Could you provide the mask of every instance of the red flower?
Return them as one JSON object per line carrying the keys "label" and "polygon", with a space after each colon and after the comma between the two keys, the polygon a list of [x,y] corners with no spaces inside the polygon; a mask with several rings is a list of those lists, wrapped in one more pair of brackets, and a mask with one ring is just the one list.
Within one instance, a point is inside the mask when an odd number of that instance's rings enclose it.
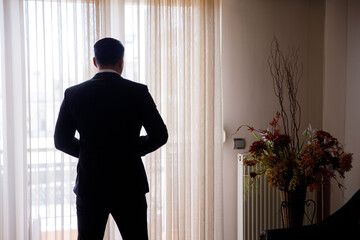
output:
{"label": "red flower", "polygon": [[285,149],[283,148],[288,148],[289,144],[291,143],[291,139],[288,135],[284,134],[279,134],[274,140],[274,145],[276,148]]}
{"label": "red flower", "polygon": [[269,134],[269,131],[265,130],[260,130],[260,133],[265,135]]}
{"label": "red flower", "polygon": [[327,132],[323,130],[321,130],[316,132],[315,139],[322,147],[327,148],[331,148],[333,146],[338,144],[338,142],[336,138],[332,137],[332,135]]}
{"label": "red flower", "polygon": [[255,178],[258,174],[255,172],[250,172],[250,176],[251,178]]}
{"label": "red flower", "polygon": [[264,141],[260,140],[255,142],[250,146],[250,148],[249,152],[254,155],[257,156],[263,153],[263,149],[264,150],[266,149],[266,145]]}
{"label": "red flower", "polygon": [[255,129],[253,127],[249,126],[248,125],[248,130],[251,132],[255,131]]}
{"label": "red flower", "polygon": [[278,129],[276,129],[274,135],[276,135],[276,136],[280,134],[280,130]]}
{"label": "red flower", "polygon": [[279,119],[280,119],[280,114],[277,110],[276,114],[276,118]]}
{"label": "red flower", "polygon": [[278,122],[277,119],[274,118],[272,121],[271,123],[270,121],[270,125],[273,127],[275,127],[276,126]]}
{"label": "red flower", "polygon": [[276,115],[275,119],[274,117],[271,123],[270,121],[270,125],[273,127],[277,126],[278,123],[280,118],[280,113],[278,112],[277,111]]}

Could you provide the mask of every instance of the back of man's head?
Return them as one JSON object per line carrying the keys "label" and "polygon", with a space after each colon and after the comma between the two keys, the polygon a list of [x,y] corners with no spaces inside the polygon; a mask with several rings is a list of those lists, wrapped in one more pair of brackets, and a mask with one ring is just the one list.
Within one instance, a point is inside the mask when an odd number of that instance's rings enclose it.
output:
{"label": "back of man's head", "polygon": [[105,38],[98,40],[94,45],[94,52],[96,61],[98,65],[103,66],[113,66],[123,57],[124,53],[124,47],[120,41],[116,39],[112,38]]}

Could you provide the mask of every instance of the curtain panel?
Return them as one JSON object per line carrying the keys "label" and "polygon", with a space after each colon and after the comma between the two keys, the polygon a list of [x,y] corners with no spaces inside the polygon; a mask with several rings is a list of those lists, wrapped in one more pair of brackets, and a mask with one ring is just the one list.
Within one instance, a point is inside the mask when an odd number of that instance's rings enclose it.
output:
{"label": "curtain panel", "polygon": [[0,226],[0,239],[12,239],[17,240],[26,239],[28,226],[26,203],[27,189],[26,184],[26,127],[25,88],[24,84],[25,76],[25,69],[24,54],[22,1],[0,0],[0,7],[0,82],[1,86],[0,109],[1,122],[0,131]]}
{"label": "curtain panel", "polygon": [[[111,34],[121,39],[125,35],[125,75],[134,80],[147,84],[168,127],[170,139],[164,148],[144,158],[150,184],[150,192],[148,196],[149,214],[149,231],[150,239],[223,239],[222,216],[222,165],[221,161],[222,135],[222,118],[220,44],[220,2],[215,0],[184,0],[178,1],[144,0],[132,1],[128,0],[123,8],[113,0],[111,9],[119,9],[111,14]],[[124,22],[124,33],[118,30]],[[116,13],[124,11],[123,19]]]}
{"label": "curtain panel", "polygon": [[96,71],[92,64],[92,47],[95,41],[101,37],[102,27],[102,7],[106,5],[104,1],[42,1],[24,0],[23,5],[26,66],[26,83],[27,95],[26,99],[27,119],[27,166],[28,188],[28,216],[30,224],[29,233],[32,239],[76,239],[77,231],[76,207],[75,203],[76,197],[73,191],[74,182],[76,174],[77,159],[56,150],[53,141],[53,132],[58,113],[63,97],[64,90],[68,87],[84,81],[92,77]]}
{"label": "curtain panel", "polygon": [[[7,93],[0,98],[0,107],[5,131],[0,131],[0,174],[0,200],[1,206],[0,239],[76,239],[76,219],[75,196],[72,191],[76,174],[77,160],[55,150],[52,140],[54,126],[64,90],[70,86],[91,78],[96,71],[91,62],[93,56],[92,47],[95,41],[102,37],[109,36],[117,38],[125,45],[125,66],[123,76],[131,80],[147,84],[168,127],[169,140],[166,146],[143,158],[150,184],[150,192],[148,196],[148,222],[150,239],[179,239],[184,240],[223,239],[222,196],[222,103],[221,95],[220,0],[180,0],[176,1],[142,0],[121,0],[65,1],[23,0],[15,1],[1,0],[0,11],[11,8],[11,13],[0,19],[0,31],[6,33],[0,39],[0,64],[15,57],[21,64],[0,69],[1,93]],[[115,223],[110,217],[104,239],[121,239]]]}

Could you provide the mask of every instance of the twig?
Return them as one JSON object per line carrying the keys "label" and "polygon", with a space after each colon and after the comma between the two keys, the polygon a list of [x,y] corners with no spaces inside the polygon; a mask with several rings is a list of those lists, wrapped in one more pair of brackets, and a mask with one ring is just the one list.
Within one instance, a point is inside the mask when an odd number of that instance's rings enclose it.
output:
{"label": "twig", "polygon": [[[278,41],[275,36],[271,44],[271,49],[270,56],[268,60],[268,64],[273,81],[273,87],[275,94],[278,99],[280,107],[280,113],[282,121],[284,133],[290,136],[292,140],[291,146],[294,150],[299,149],[299,137],[298,132],[300,128],[301,120],[301,107],[297,99],[298,85],[303,73],[303,64],[299,66],[298,55],[298,49],[294,48],[290,49],[288,56],[285,56],[280,49]],[[286,96],[289,103],[289,110],[285,108],[284,92],[286,89]]]}

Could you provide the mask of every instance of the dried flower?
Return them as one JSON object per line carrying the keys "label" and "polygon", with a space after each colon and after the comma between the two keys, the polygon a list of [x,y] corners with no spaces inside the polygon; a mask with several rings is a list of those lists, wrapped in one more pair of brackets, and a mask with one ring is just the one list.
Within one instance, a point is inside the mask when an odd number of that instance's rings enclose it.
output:
{"label": "dried flower", "polygon": [[[352,153],[344,153],[343,149],[336,138],[324,130],[320,130],[315,132],[310,138],[309,142],[299,154],[300,164],[301,171],[303,172],[305,181],[308,186],[310,191],[314,190],[318,186],[323,183],[324,179],[331,177],[337,181],[336,173],[335,175],[334,172],[338,172],[343,179],[344,173],[348,171],[352,168]],[[340,183],[338,187],[343,187]]]}
{"label": "dried flower", "polygon": [[247,158],[245,158],[244,161],[244,165],[250,166],[254,166],[257,165],[258,161],[254,160],[250,160]]}
{"label": "dried flower", "polygon": [[288,135],[282,134],[277,134],[277,136],[273,139],[274,143],[274,147],[277,148],[281,149],[288,148],[289,148],[291,143],[291,139]]}
{"label": "dried flower", "polygon": [[352,155],[354,154],[350,153],[345,153],[341,155],[339,160],[340,164],[340,171],[342,172],[346,172],[350,171],[350,170],[352,167]]}
{"label": "dried flower", "polygon": [[[266,130],[259,130],[249,127],[249,129],[255,136],[258,140],[252,143],[249,150],[251,156],[244,159],[244,165],[252,167],[257,166],[256,169],[251,171],[250,176],[254,183],[256,176],[266,175],[268,181],[272,187],[276,187],[281,189],[294,190],[300,186],[308,186],[311,192],[323,183],[325,179],[330,178],[337,180],[335,172],[339,173],[340,177],[344,177],[344,173],[348,171],[352,168],[352,153],[344,153],[343,149],[336,138],[327,132],[322,130],[318,131],[312,130],[310,124],[304,135],[309,137],[308,143],[304,145],[304,141],[299,150],[295,151],[291,146],[291,137],[285,134],[281,134],[277,123],[278,116],[269,124],[273,127]],[[262,140],[257,136],[256,132],[262,135]],[[343,187],[340,183],[338,187]]]}
{"label": "dried flower", "polygon": [[261,155],[266,148],[266,145],[264,141],[260,140],[255,142],[250,146],[250,148],[249,152],[254,155],[257,156]]}

